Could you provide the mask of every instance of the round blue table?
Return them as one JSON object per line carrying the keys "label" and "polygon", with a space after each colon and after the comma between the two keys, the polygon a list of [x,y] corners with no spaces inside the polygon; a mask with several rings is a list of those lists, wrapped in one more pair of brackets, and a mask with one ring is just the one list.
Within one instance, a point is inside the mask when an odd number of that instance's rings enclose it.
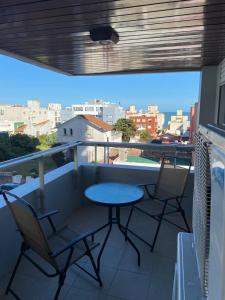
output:
{"label": "round blue table", "polygon": [[[140,265],[140,253],[138,249],[130,238],[126,235],[125,227],[121,224],[120,217],[120,208],[124,206],[129,206],[141,201],[144,195],[144,192],[141,188],[134,185],[112,182],[106,183],[101,183],[93,185],[89,187],[85,190],[85,194],[86,198],[98,205],[104,206],[108,207],[108,222],[104,225],[97,229],[94,234],[108,227],[108,231],[104,240],[100,251],[98,257],[97,261],[97,265],[98,271],[100,268],[100,260],[104,249],[112,229],[112,225],[115,224],[118,226],[119,230],[134,249],[137,253],[138,257],[138,265]],[[115,209],[115,215],[113,214]]]}

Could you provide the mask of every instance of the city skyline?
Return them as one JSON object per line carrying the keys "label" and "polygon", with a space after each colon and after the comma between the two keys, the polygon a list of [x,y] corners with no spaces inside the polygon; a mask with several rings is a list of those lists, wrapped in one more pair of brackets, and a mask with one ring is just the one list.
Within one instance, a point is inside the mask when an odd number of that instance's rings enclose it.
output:
{"label": "city skyline", "polygon": [[40,100],[42,106],[47,106],[47,102],[56,102],[60,103],[64,106],[81,103],[95,98],[107,101],[119,103],[125,108],[132,104],[136,105],[138,109],[144,109],[149,104],[157,104],[162,112],[172,112],[182,108],[185,112],[189,111],[191,105],[198,100],[198,93],[200,76],[200,72],[165,73],[161,74],[125,75],[102,76],[78,77],[67,76],[34,66],[22,62],[8,57],[4,57],[0,55],[0,60],[2,67],[0,70],[0,75],[2,79],[1,86],[0,103],[5,104],[17,104],[24,105],[28,99],[36,99]]}

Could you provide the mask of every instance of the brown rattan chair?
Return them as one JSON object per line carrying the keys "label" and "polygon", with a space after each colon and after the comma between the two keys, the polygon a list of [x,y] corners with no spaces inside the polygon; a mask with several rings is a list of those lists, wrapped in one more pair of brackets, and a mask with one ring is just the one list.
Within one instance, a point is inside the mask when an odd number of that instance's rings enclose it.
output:
{"label": "brown rattan chair", "polygon": [[[73,230],[66,226],[57,231],[51,217],[58,213],[58,211],[53,211],[40,216],[38,216],[33,207],[23,199],[8,191],[2,190],[3,196],[9,208],[16,223],[19,232],[23,240],[22,243],[19,256],[8,284],[5,294],[11,293],[17,299],[21,299],[12,288],[12,284],[17,270],[22,258],[24,257],[29,261],[40,271],[45,275],[49,277],[59,276],[58,285],[54,298],[54,299],[58,299],[61,289],[63,286],[68,268],[73,264],[80,268],[98,282],[100,286],[102,286],[102,282],[92,255],[91,252],[97,245],[87,238],[95,233],[93,232],[81,235],[77,235]],[[85,256],[86,254],[90,259],[95,275],[90,273],[77,263],[78,260]],[[47,272],[38,262],[33,259],[32,254],[32,251],[53,267],[54,272],[52,273]],[[40,221],[45,219],[49,221],[52,233],[47,237],[42,228]]]}
{"label": "brown rattan chair", "polygon": [[[127,220],[126,227],[126,236],[129,232],[148,245],[153,252],[161,225],[162,221],[165,221],[169,223],[174,225],[180,229],[184,231],[190,232],[190,228],[187,221],[184,210],[182,206],[182,201],[184,197],[184,193],[191,166],[191,164],[189,161],[187,166],[181,166],[175,163],[175,158],[164,157],[162,160],[159,174],[158,179],[156,184],[144,184],[138,185],[144,188],[148,196],[149,200],[156,201],[162,205],[161,212],[157,214],[151,213],[150,209],[145,209],[140,206],[142,205],[134,205],[131,209]],[[130,222],[135,209],[153,219],[157,222],[157,225],[152,244],[148,242],[135,232],[129,228]],[[184,222],[185,228],[174,222],[164,217],[179,212]]]}

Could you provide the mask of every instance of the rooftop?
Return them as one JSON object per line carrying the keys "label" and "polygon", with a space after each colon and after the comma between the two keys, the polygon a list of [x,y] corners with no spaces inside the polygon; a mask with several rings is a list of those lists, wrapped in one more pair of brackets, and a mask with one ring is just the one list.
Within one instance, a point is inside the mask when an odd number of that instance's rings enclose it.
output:
{"label": "rooftop", "polygon": [[112,130],[113,127],[102,120],[98,118],[94,117],[96,116],[85,114],[87,115],[80,115],[89,122],[101,129],[105,130],[106,131]]}

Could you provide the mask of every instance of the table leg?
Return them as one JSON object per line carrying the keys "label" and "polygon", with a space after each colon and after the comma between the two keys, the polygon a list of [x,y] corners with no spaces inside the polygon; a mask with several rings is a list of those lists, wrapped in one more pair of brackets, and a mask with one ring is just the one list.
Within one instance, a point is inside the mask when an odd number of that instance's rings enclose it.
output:
{"label": "table leg", "polygon": [[138,266],[140,266],[140,253],[138,249],[132,241],[127,235],[126,233],[126,229],[120,222],[120,207],[116,207],[116,210],[117,224],[120,231],[136,252],[138,256]]}
{"label": "table leg", "polygon": [[103,252],[108,239],[112,229],[112,223],[113,225],[112,218],[112,207],[109,207],[108,212],[108,224],[109,228],[105,238],[102,246],[98,255],[97,262],[97,269],[99,273],[100,270],[100,263],[101,257]]}

